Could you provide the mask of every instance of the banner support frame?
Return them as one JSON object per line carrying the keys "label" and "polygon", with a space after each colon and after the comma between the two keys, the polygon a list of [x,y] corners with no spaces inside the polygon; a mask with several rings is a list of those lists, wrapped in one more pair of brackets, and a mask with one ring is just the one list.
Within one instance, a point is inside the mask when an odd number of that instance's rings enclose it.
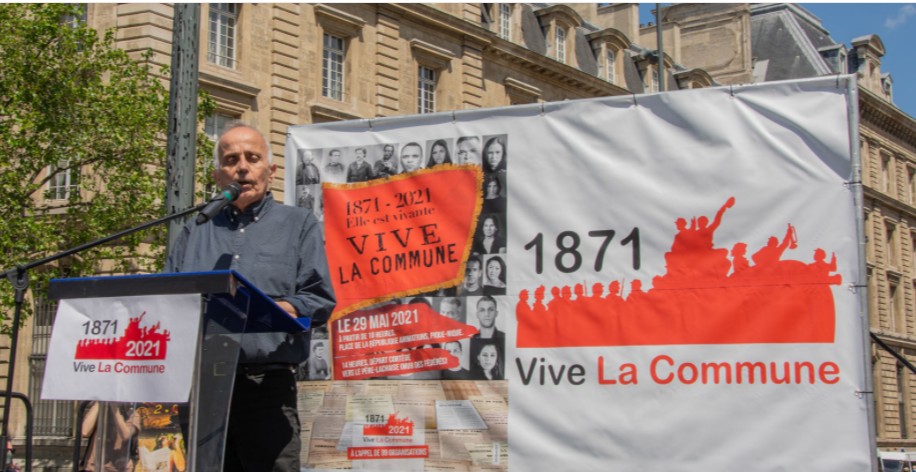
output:
{"label": "banner support frame", "polygon": [[870,459],[872,472],[878,472],[876,417],[874,397],[874,378],[871,360],[871,334],[869,318],[867,291],[867,273],[864,204],[861,156],[859,150],[859,115],[857,83],[853,76],[846,76],[847,106],[849,118],[850,152],[852,163],[852,179],[851,186],[853,193],[858,241],[858,279],[855,286],[859,307],[863,349],[864,391],[859,393],[865,398],[868,423],[869,442],[872,453]]}

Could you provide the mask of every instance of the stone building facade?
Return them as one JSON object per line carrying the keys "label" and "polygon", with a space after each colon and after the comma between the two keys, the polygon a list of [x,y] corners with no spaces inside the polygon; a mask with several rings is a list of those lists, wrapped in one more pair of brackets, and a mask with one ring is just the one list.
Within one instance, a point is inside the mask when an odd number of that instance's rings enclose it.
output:
{"label": "stone building facade", "polygon": [[[860,92],[860,152],[862,157],[865,203],[870,331],[912,364],[916,364],[916,121],[888,102],[879,94],[863,88]],[[874,382],[876,421],[879,448],[890,450],[916,450],[916,374],[895,356],[877,344],[873,344],[871,354]]]}

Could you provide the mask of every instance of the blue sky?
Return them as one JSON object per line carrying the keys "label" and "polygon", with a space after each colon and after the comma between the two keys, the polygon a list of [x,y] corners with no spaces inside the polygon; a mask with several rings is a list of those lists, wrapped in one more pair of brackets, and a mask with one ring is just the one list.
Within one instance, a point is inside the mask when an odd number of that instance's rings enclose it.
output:
{"label": "blue sky", "polygon": [[[828,30],[835,41],[850,46],[850,41],[854,38],[870,34],[877,34],[885,45],[886,53],[882,60],[881,68],[882,72],[891,74],[894,85],[894,104],[912,117],[916,117],[916,56],[916,3],[799,3],[822,20],[823,27]],[[655,7],[655,3],[645,3],[640,5],[642,23],[655,20],[650,11]]]}
{"label": "blue sky", "polygon": [[882,72],[891,74],[894,84],[894,104],[911,116],[916,117],[916,71],[916,3],[801,3],[804,7],[822,20],[822,24],[830,33],[832,38],[849,46],[851,40],[859,36],[870,34],[877,34],[885,45],[886,53],[882,59],[881,68]]}

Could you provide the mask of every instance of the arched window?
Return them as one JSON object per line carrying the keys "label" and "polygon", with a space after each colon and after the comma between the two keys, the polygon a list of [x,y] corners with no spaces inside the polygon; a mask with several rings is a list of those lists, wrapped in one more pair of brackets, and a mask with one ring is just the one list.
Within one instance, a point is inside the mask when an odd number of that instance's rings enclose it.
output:
{"label": "arched window", "polygon": [[614,51],[610,49],[606,49],[604,71],[604,79],[611,83],[615,83],[616,79],[616,72],[615,67],[616,59],[616,55]]}

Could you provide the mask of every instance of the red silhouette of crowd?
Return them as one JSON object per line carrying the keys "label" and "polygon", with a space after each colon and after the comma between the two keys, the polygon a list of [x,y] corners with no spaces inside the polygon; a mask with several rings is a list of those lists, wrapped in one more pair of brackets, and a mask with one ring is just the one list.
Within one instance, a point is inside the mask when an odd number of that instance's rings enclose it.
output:
{"label": "red silhouette of crowd", "polygon": [[[134,360],[165,359],[167,343],[170,339],[170,332],[166,330],[160,333],[161,326],[160,322],[140,329],[140,322],[147,312],[143,312],[139,317],[130,319],[123,335],[118,338],[99,339],[95,338],[82,340],[77,343],[75,358],[80,359],[107,360]],[[136,355],[128,356],[128,341],[150,341],[159,345],[160,349],[156,351],[148,351],[144,350]]]}
{"label": "red silhouette of crowd", "polygon": [[689,225],[683,217],[675,221],[676,232],[670,251],[665,254],[666,273],[653,278],[652,289],[644,290],[640,280],[632,280],[626,297],[622,295],[623,283],[617,280],[607,282],[607,294],[603,282],[594,283],[588,295],[583,284],[550,288],[551,298],[546,302],[546,287],[536,287],[531,302],[528,290],[521,290],[516,310],[519,347],[609,346],[616,345],[833,342],[835,320],[833,297],[829,285],[841,284],[835,253],[827,262],[826,251],[817,248],[810,263],[783,259],[786,251],[798,248],[795,227],[789,224],[781,241],[773,236],[747,260],[747,243],[737,242],[730,250],[714,246],[714,235],[727,211],[736,204],[732,196],[718,211],[711,224],[706,216],[692,218]]}

